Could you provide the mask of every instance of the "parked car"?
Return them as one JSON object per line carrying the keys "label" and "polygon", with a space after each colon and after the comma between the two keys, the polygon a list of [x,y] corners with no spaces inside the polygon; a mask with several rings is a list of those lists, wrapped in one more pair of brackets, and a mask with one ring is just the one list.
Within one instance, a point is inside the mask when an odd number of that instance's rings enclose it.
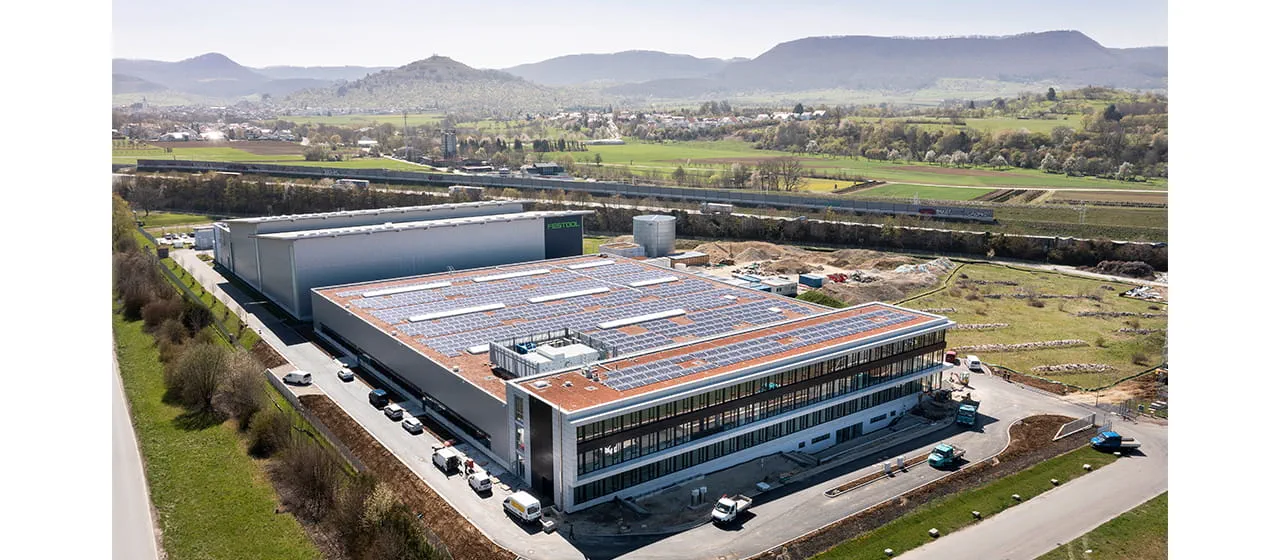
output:
{"label": "parked car", "polygon": [[284,376],[283,381],[286,383],[301,385],[310,385],[312,381],[311,374],[308,372],[301,370],[293,370]]}
{"label": "parked car", "polygon": [[349,382],[355,379],[354,372],[350,368],[344,367],[338,370],[337,375],[339,379],[345,382]]}
{"label": "parked car", "polygon": [[370,391],[368,397],[370,404],[379,409],[381,409],[387,406],[389,402],[388,393],[382,389],[375,389]]}
{"label": "parked car", "polygon": [[395,403],[390,403],[383,408],[384,414],[389,418],[396,421],[402,420],[404,416],[404,409]]}
{"label": "parked car", "polygon": [[413,416],[406,416],[402,422],[402,427],[408,432],[412,434],[421,434],[424,430],[423,425],[420,420]]}

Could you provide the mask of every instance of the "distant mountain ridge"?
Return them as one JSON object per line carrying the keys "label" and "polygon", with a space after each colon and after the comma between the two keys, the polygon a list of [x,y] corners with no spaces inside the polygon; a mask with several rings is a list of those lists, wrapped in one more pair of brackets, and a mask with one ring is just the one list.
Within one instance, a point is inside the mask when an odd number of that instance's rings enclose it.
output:
{"label": "distant mountain ridge", "polygon": [[[1105,85],[1124,88],[1167,89],[1167,48],[1107,49],[1079,31],[1055,31],[1000,37],[975,37],[930,39],[859,36],[814,37],[781,43],[752,60],[726,66],[723,71],[696,81],[682,83],[681,97],[712,93],[789,92],[835,88],[861,90],[916,90],[926,88],[941,78],[966,78],[1028,83],[1048,81],[1066,85]],[[654,95],[662,91],[665,83],[642,83],[608,90],[619,95]]]}
{"label": "distant mountain ridge", "polygon": [[722,71],[729,64],[747,59],[698,58],[689,55],[643,50],[633,50],[607,54],[580,54],[561,56],[535,63],[525,64],[503,69],[507,72],[536,83],[548,85],[576,85],[606,83],[632,83],[663,79],[699,78]]}
{"label": "distant mountain ridge", "polygon": [[591,95],[532,83],[504,71],[476,69],[444,56],[434,56],[399,67],[381,71],[358,80],[324,88],[314,88],[294,93],[281,102],[297,106],[318,106],[366,109],[377,108],[437,108],[445,110],[484,110],[527,111],[551,110],[577,103]]}
{"label": "distant mountain ridge", "polygon": [[515,111],[519,112],[668,100],[722,98],[835,90],[911,92],[927,89],[944,80],[971,80],[1035,86],[1074,87],[1092,85],[1132,89],[1168,89],[1168,47],[1106,48],[1079,31],[1049,31],[997,37],[912,38],[861,36],[810,37],[781,43],[753,59],[719,59],[641,50],[604,54],[577,54],[511,67],[507,71],[475,69],[445,56],[434,56],[394,68],[346,66],[322,67],[273,66],[259,69],[247,68],[216,52],[176,62],[113,59],[113,93],[178,92],[206,98],[228,99],[264,94],[293,105],[379,109],[418,107]]}

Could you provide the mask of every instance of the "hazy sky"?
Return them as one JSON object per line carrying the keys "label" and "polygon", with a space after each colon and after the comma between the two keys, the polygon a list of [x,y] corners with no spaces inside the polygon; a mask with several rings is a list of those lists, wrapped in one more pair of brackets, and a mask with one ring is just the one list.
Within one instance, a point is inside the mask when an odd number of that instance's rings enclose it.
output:
{"label": "hazy sky", "polygon": [[1167,46],[1169,8],[1164,0],[1078,0],[1052,3],[1029,0],[918,0],[908,3],[854,0],[648,0],[644,1],[574,0],[445,2],[392,0],[365,2],[349,0],[266,1],[224,0],[214,3],[188,3],[169,0],[116,0],[113,4],[112,57],[178,60],[217,51],[246,66],[291,65],[324,65],[397,66],[438,53],[479,68],[502,68],[567,54],[646,49],[708,57],[755,57],[778,43],[810,36],[841,35],[912,36],[967,35],[1001,35],[1062,29],[1080,30],[1106,47]]}

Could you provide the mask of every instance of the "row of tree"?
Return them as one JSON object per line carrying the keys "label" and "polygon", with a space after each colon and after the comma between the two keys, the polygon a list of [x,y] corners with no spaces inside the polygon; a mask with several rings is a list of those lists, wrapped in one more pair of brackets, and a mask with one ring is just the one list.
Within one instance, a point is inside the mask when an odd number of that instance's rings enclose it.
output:
{"label": "row of tree", "polygon": [[339,456],[307,436],[299,436],[294,419],[267,396],[263,365],[247,351],[216,343],[208,327],[214,321],[210,310],[181,296],[160,276],[157,256],[139,246],[133,233],[132,211],[118,195],[113,198],[113,287],[125,320],[140,321],[155,340],[163,363],[164,399],[188,409],[184,420],[197,430],[233,420],[247,441],[249,454],[269,460],[268,470],[282,500],[299,519],[315,527],[348,558],[409,558],[428,560],[439,558],[416,514],[394,496],[389,487],[368,474],[348,475]]}

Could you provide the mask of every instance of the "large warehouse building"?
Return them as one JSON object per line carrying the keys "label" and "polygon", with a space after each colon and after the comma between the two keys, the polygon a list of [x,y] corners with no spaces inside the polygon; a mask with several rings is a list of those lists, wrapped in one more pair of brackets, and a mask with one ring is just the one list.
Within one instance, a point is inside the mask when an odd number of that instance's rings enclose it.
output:
{"label": "large warehouse building", "polygon": [[298,319],[311,318],[310,290],[315,287],[501,264],[582,254],[582,218],[584,211],[524,212],[521,202],[476,202],[468,203],[228,220],[215,226],[215,260]]}
{"label": "large warehouse building", "polygon": [[835,310],[632,259],[582,256],[323,288],[312,290],[315,331],[361,356],[362,364],[397,379],[423,401],[430,414],[519,476],[547,502],[570,512],[621,496],[642,494],[761,456],[794,449],[817,450],[884,427],[916,404],[921,392],[940,386],[946,330],[955,324],[944,317],[877,303]]}

